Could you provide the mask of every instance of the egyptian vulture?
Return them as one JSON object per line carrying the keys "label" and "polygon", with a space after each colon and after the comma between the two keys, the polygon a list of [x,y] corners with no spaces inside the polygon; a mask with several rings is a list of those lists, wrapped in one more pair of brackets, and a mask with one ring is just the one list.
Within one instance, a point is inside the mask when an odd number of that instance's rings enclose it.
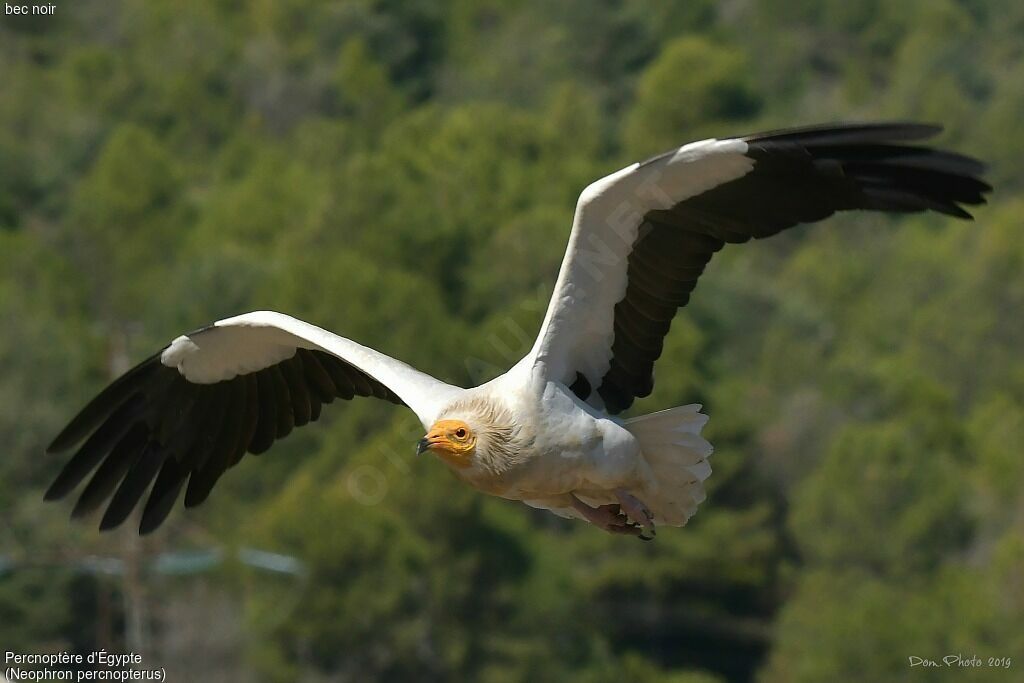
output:
{"label": "egyptian vulture", "polygon": [[827,125],[694,142],[627,167],[589,185],[579,197],[564,259],[539,333],[530,352],[504,375],[472,389],[458,388],[346,338],[281,313],[260,311],[228,318],[179,337],[108,386],[59,433],[47,450],[61,453],[81,443],[45,494],[47,499],[62,499],[91,474],[71,513],[75,518],[107,505],[99,527],[108,530],[121,524],[150,490],[141,515],[140,533],[152,532],[163,522],[183,489],[186,508],[201,504],[226,470],[319,417],[324,404],[368,396],[409,407],[427,430],[415,450],[434,454],[460,479],[484,492],[592,523],[605,531],[651,538],[657,524],[683,526],[702,501],[712,447],[700,434],[708,418],[693,404],[628,419],[616,417],[653,389],[653,367],[677,309],[685,305],[710,257],[725,245],[770,236],[792,226],[822,220],[837,211],[859,209],[893,212],[934,211],[969,220],[963,205],[984,204],[983,164],[966,156],[914,144],[939,132],[938,126],[905,123]]}

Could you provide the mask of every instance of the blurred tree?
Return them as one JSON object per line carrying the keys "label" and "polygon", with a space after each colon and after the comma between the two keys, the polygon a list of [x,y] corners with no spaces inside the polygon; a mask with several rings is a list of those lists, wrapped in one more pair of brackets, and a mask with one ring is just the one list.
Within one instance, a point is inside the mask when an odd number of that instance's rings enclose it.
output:
{"label": "blurred tree", "polygon": [[178,170],[170,153],[150,132],[131,124],[125,124],[114,132],[106,142],[95,163],[76,190],[64,236],[69,253],[81,277],[94,315],[112,324],[121,325],[154,308],[153,296],[161,297],[160,282],[165,279],[185,234],[180,224],[186,217],[177,204],[180,185]]}
{"label": "blurred tree", "polygon": [[[194,580],[135,582],[160,597],[148,602],[154,661],[167,661],[169,675],[241,680],[927,680],[942,673],[907,668],[906,656],[975,651],[980,657],[1024,651],[1020,577],[1024,575],[1021,3],[945,0],[904,2],[81,1],[61,6],[58,16],[0,21],[0,640],[25,651],[96,647],[99,630],[92,601],[108,589],[111,605],[131,606],[117,584],[70,573],[81,556],[129,556],[144,570],[147,552],[245,543],[294,554],[310,572],[296,585],[236,568]],[[830,119],[929,118],[948,124],[947,144],[988,159],[995,202],[973,225],[933,218],[838,217],[821,227],[724,250],[667,338],[654,393],[637,411],[701,401],[712,417],[706,432],[716,446],[708,502],[685,530],[660,533],[656,544],[626,542],[521,506],[484,498],[450,481],[438,463],[411,460],[419,428],[409,416],[370,400],[326,408],[318,424],[224,477],[222,490],[198,513],[175,513],[166,528],[141,544],[66,523],[67,506],[43,505],[40,493],[59,460],[41,456],[48,436],[118,369],[211,319],[259,308],[279,308],[359,339],[461,384],[490,378],[527,351],[543,314],[581,188],[632,160],[702,137]],[[219,665],[171,671],[195,618],[209,631]],[[1006,680],[1006,670],[971,671],[979,679]]]}
{"label": "blurred tree", "polygon": [[635,104],[627,117],[623,134],[626,147],[632,157],[650,155],[680,144],[681,138],[696,140],[711,136],[714,131],[741,134],[737,124],[750,120],[758,112],[759,102],[745,57],[736,47],[724,46],[702,37],[689,36],[669,42],[658,57],[645,71],[638,84]]}

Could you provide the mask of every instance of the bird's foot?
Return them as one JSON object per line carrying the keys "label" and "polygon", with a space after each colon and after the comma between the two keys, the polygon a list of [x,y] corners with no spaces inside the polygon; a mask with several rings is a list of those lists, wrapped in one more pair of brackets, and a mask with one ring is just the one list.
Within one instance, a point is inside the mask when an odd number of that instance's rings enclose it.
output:
{"label": "bird's foot", "polygon": [[652,540],[656,534],[655,524],[653,515],[647,505],[631,494],[621,489],[617,489],[615,493],[618,500],[620,508],[634,524],[639,526],[643,532],[638,536],[644,540]]}
{"label": "bird's foot", "polygon": [[574,508],[590,523],[610,533],[637,536],[643,538],[643,527],[630,522],[619,504],[612,504],[604,505],[594,508],[582,502],[573,495],[572,499]]}

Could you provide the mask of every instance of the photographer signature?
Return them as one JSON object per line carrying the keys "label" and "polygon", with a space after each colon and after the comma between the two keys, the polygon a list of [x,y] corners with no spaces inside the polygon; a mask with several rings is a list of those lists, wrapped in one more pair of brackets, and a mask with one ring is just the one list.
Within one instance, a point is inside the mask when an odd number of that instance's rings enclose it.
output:
{"label": "photographer signature", "polygon": [[911,655],[908,659],[909,667],[914,667],[981,668],[986,667],[1010,669],[1012,662],[1011,657],[992,657],[982,658],[975,655],[965,656],[961,654],[949,654],[938,660]]}

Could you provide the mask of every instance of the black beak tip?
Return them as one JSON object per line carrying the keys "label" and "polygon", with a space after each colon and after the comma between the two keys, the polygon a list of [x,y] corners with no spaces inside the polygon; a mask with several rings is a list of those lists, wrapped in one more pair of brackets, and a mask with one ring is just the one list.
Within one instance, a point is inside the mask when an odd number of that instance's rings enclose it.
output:
{"label": "black beak tip", "polygon": [[429,449],[430,443],[426,438],[423,438],[418,441],[416,449],[416,456],[422,455],[422,454]]}

